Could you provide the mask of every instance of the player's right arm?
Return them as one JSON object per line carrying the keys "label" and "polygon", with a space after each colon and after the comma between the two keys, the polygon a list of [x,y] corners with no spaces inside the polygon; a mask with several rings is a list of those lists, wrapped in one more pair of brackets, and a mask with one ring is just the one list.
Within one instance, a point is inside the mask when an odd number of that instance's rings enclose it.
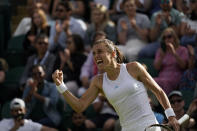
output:
{"label": "player's right arm", "polygon": [[[66,101],[72,108],[74,110],[77,112],[83,112],[95,99],[100,91],[99,87],[100,87],[101,83],[100,85],[99,82],[102,82],[100,76],[95,76],[97,77],[94,77],[90,84],[90,86],[87,90],[82,96],[83,97],[79,98],[75,97],[72,93],[67,90],[62,93],[62,94],[64,97]],[[59,70],[56,70],[53,74],[52,76],[54,81],[56,85],[56,86],[60,86],[63,82],[63,72]]]}

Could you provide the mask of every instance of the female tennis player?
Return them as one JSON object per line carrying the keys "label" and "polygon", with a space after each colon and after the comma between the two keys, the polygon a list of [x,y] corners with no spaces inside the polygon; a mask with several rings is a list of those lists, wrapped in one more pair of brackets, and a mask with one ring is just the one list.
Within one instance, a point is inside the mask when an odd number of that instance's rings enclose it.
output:
{"label": "female tennis player", "polygon": [[95,42],[93,46],[93,56],[98,68],[105,71],[105,73],[95,76],[91,82],[90,86],[87,91],[83,94],[81,98],[77,98],[70,93],[67,88],[63,81],[63,73],[61,70],[57,70],[52,74],[53,79],[56,84],[58,91],[62,94],[69,105],[77,112],[82,112],[92,103],[99,93],[105,95],[108,100],[112,105],[119,116],[121,125],[122,127],[122,131],[144,131],[144,129],[150,125],[157,123],[156,119],[153,113],[149,104],[146,88],[150,90],[154,93],[161,104],[165,110],[165,114],[168,119],[170,125],[172,125],[175,131],[179,131],[179,125],[173,110],[165,93],[152,78],[143,66],[137,62],[131,62],[126,64],[122,63],[123,57],[117,47],[113,43],[113,42],[107,39],[102,39]]}

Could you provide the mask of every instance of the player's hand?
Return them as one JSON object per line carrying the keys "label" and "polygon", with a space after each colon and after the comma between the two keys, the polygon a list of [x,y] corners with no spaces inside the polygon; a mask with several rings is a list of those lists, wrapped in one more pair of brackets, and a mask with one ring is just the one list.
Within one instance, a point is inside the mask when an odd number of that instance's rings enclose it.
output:
{"label": "player's hand", "polygon": [[171,125],[174,130],[175,131],[180,131],[180,126],[177,119],[175,118],[177,117],[172,116],[168,118],[168,122],[170,126]]}
{"label": "player's hand", "polygon": [[57,69],[52,75],[52,77],[57,87],[58,86],[63,82],[63,72],[62,71]]}

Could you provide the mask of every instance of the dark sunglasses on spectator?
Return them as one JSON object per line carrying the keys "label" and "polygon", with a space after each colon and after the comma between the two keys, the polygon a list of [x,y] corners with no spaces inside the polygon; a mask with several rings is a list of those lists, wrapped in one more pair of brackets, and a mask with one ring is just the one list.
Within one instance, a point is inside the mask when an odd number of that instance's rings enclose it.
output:
{"label": "dark sunglasses on spectator", "polygon": [[171,39],[173,37],[170,33],[169,35],[165,35],[164,34],[163,39]]}
{"label": "dark sunglasses on spectator", "polygon": [[39,45],[48,45],[48,43],[44,42],[38,42]]}
{"label": "dark sunglasses on spectator", "polygon": [[170,103],[173,104],[182,102],[182,99],[178,99],[174,100],[170,100]]}
{"label": "dark sunglasses on spectator", "polygon": [[56,12],[63,12],[65,10],[61,9],[56,9]]}
{"label": "dark sunglasses on spectator", "polygon": [[33,71],[32,76],[41,76],[41,72],[34,72]]}
{"label": "dark sunglasses on spectator", "polygon": [[161,4],[169,4],[170,0],[161,0]]}

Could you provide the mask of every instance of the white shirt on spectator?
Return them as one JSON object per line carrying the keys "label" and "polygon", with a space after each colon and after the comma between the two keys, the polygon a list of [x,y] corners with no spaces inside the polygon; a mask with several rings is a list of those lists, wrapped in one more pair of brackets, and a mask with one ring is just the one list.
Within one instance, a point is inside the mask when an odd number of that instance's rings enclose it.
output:
{"label": "white shirt on spectator", "polygon": [[[20,127],[17,131],[41,131],[42,125],[40,124],[27,119],[25,119],[25,121],[24,125]],[[3,131],[10,131],[14,125],[14,119],[10,118],[11,119],[4,119],[1,121],[0,122],[0,130]]]}

